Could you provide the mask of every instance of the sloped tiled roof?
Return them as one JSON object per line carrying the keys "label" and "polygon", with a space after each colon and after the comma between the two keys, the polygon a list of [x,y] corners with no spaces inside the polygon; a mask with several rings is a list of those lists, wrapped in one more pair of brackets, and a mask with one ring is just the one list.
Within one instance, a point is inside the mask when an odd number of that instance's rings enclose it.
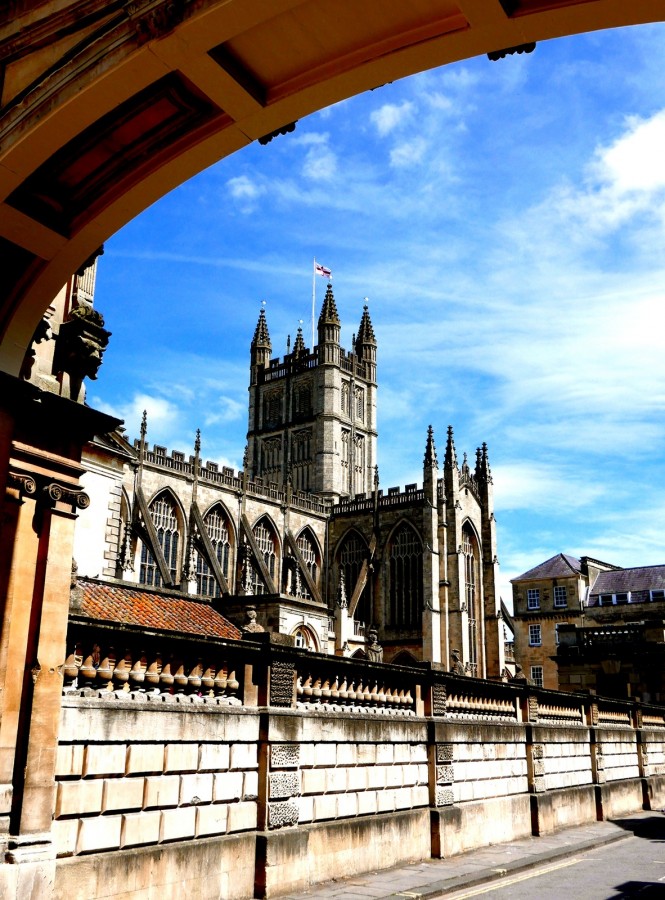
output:
{"label": "sloped tiled roof", "polygon": [[547,579],[564,577],[577,574],[581,574],[581,561],[575,557],[560,553],[551,558],[523,574],[511,580],[511,583],[522,581]]}
{"label": "sloped tiled roof", "polygon": [[602,593],[608,594],[656,590],[665,590],[665,565],[657,565],[622,569],[617,571],[601,572],[594,583],[591,590],[590,595],[595,596]]}
{"label": "sloped tiled roof", "polygon": [[78,586],[82,592],[80,609],[77,614],[96,619],[158,630],[223,638],[240,639],[241,631],[208,604],[149,591],[144,588],[79,579]]}

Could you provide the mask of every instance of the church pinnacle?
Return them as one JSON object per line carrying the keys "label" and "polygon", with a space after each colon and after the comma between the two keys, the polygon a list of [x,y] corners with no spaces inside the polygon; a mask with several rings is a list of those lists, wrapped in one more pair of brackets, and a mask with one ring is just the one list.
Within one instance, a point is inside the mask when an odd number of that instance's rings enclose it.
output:
{"label": "church pinnacle", "polygon": [[369,345],[375,347],[377,343],[369,314],[367,302],[365,303],[361,320],[355,344],[355,349],[358,356],[362,356],[364,347]]}
{"label": "church pinnacle", "polygon": [[302,326],[299,326],[294,344],[293,351],[293,355],[297,357],[304,354],[307,348],[306,348],[303,337]]}
{"label": "church pinnacle", "polygon": [[272,347],[265,314],[265,310],[262,306],[252,342],[252,349],[265,348],[271,350]]}
{"label": "church pinnacle", "polygon": [[448,425],[446,447],[444,459],[444,465],[447,467],[457,467],[457,458],[454,440],[453,427]]}
{"label": "church pinnacle", "polygon": [[434,439],[433,429],[431,425],[428,426],[426,447],[424,459],[424,468],[438,468],[438,463]]}
{"label": "church pinnacle", "polygon": [[335,325],[339,326],[341,324],[338,313],[332,288],[332,283],[328,282],[326,291],[318,322],[320,331],[322,325]]}

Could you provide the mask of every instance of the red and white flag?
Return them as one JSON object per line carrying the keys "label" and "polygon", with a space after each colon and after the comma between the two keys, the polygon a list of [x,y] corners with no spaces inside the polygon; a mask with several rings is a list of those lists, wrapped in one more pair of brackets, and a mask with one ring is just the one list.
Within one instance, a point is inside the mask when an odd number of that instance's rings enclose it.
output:
{"label": "red and white flag", "polygon": [[315,264],[314,270],[316,275],[318,275],[330,278],[333,275],[330,269],[316,262]]}

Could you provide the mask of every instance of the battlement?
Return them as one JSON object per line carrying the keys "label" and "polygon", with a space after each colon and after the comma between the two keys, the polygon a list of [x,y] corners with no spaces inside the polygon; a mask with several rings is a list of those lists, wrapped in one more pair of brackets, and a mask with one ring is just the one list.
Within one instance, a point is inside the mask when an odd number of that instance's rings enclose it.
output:
{"label": "battlement", "polygon": [[[413,506],[424,502],[425,498],[424,489],[420,488],[415,483],[406,485],[403,491],[400,487],[389,487],[386,494],[382,489],[378,491],[378,508]],[[342,499],[330,509],[333,515],[340,515],[372,511],[374,507],[374,498],[372,493],[356,494],[353,498]]]}

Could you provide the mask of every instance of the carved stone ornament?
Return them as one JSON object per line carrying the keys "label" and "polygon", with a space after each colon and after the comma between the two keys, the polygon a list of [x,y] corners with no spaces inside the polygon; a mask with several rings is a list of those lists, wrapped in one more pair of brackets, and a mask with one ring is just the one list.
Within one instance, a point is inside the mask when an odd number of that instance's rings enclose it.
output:
{"label": "carved stone ornament", "polygon": [[167,34],[183,21],[188,0],[164,0],[160,3],[156,3],[152,0],[134,0],[126,5],[125,9],[130,20],[134,23],[139,45],[161,37]]}
{"label": "carved stone ornament", "polygon": [[242,625],[242,633],[260,633],[264,631],[264,628],[257,621],[257,612],[255,606],[248,606],[246,609],[246,617],[247,621]]}
{"label": "carved stone ornament", "polygon": [[8,475],[8,482],[10,487],[18,488],[20,494],[34,495],[37,490],[37,486],[33,477],[27,474],[11,472],[11,470]]}
{"label": "carved stone ornament", "polygon": [[68,486],[66,486],[53,482],[44,487],[44,493],[52,503],[59,502],[69,503],[74,507],[81,509],[85,509],[89,507],[90,503],[90,498],[83,490],[77,489],[73,489]]}
{"label": "carved stone ornament", "polygon": [[68,320],[61,325],[56,343],[56,350],[53,363],[54,374],[67,373],[74,379],[80,381],[85,377],[95,380],[102,362],[102,356],[108,344],[111,333],[104,328],[104,320],[101,314],[85,303],[73,309]]}
{"label": "carved stone ornament", "polygon": [[367,659],[374,662],[383,662],[383,648],[378,642],[378,631],[374,628],[370,628],[368,635],[368,643],[366,647]]}

